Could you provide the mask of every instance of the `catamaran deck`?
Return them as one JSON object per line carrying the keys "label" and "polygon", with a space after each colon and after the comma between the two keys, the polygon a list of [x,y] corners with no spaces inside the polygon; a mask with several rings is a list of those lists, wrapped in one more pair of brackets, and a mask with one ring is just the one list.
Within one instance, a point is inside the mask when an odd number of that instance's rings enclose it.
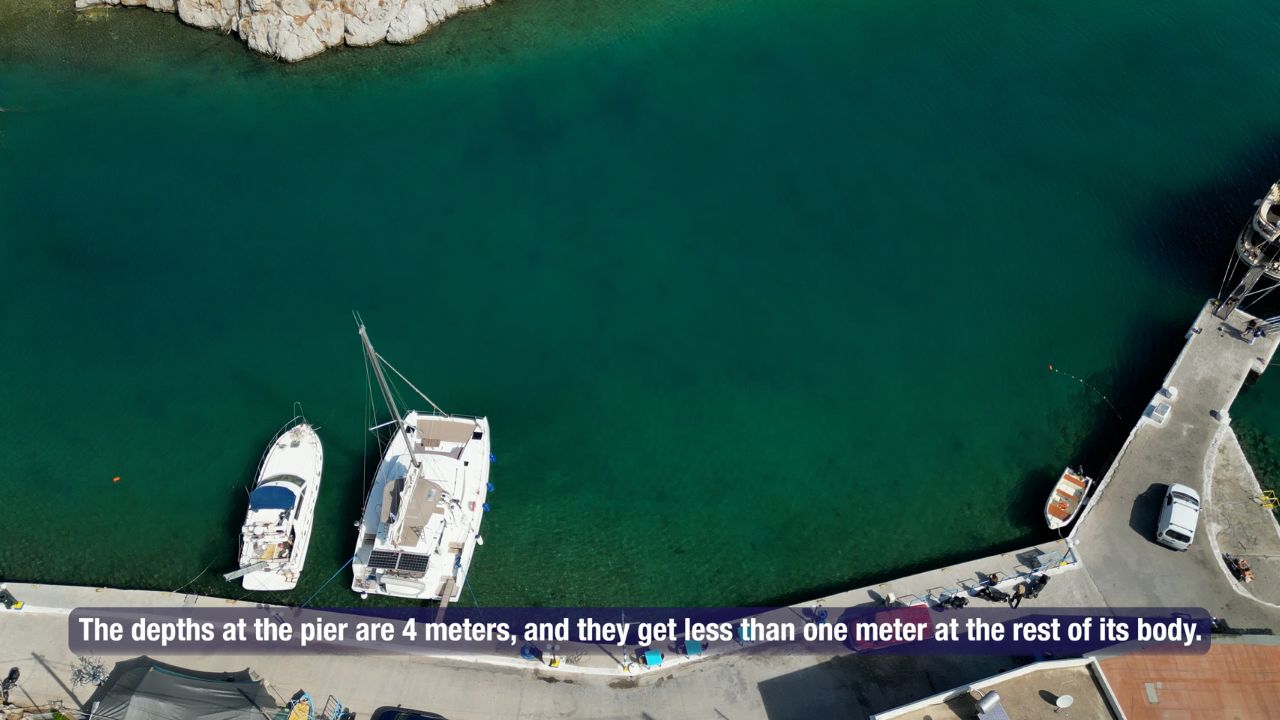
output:
{"label": "catamaran deck", "polygon": [[[352,590],[409,597],[456,600],[461,593],[479,535],[487,495],[490,458],[488,420],[457,416],[424,415],[412,412],[406,415],[406,433],[394,433],[373,483],[363,515],[353,564]],[[409,481],[411,459],[405,439],[413,443],[413,456],[421,465],[419,477]]]}

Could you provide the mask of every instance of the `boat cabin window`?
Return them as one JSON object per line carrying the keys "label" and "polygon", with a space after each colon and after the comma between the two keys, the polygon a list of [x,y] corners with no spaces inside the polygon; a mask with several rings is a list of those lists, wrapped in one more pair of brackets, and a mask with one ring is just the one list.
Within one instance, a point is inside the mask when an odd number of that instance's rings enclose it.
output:
{"label": "boat cabin window", "polygon": [[288,510],[293,508],[296,501],[296,497],[293,491],[286,487],[275,485],[259,487],[250,494],[249,503],[249,510]]}
{"label": "boat cabin window", "polygon": [[293,475],[288,475],[282,474],[272,476],[261,482],[260,485],[264,485],[272,483],[288,483],[302,488],[305,484],[305,481],[298,477]]}

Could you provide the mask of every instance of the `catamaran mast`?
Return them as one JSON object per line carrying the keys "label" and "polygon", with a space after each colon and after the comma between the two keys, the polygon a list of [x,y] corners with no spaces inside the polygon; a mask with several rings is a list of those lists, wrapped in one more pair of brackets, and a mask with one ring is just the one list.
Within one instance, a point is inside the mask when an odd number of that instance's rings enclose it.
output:
{"label": "catamaran mast", "polygon": [[1231,261],[1228,266],[1219,294],[1219,299],[1228,282],[1234,279],[1237,266],[1248,268],[1229,295],[1218,306],[1214,313],[1221,319],[1228,319],[1234,310],[1248,298],[1258,295],[1247,304],[1255,303],[1280,286],[1280,182],[1272,185],[1267,194],[1255,203],[1257,209],[1238,237]]}
{"label": "catamaran mast", "polygon": [[420,463],[412,451],[413,446],[407,433],[402,415],[396,404],[382,369],[381,362],[369,339],[365,325],[361,322],[358,327],[359,334],[386,403],[393,416],[396,425],[406,445],[406,449],[409,454],[411,464],[415,467],[420,467]]}

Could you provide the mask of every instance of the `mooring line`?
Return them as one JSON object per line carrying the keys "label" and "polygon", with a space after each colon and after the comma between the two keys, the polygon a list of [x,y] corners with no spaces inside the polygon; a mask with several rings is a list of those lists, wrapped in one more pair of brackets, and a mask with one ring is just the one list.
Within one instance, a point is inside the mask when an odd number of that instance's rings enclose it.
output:
{"label": "mooring line", "polygon": [[171,591],[176,594],[179,590],[184,590],[197,580],[217,561],[216,560],[210,562],[198,575],[194,577],[185,584]]}
{"label": "mooring line", "polygon": [[353,562],[355,556],[352,556],[339,568],[315,591],[300,605],[300,608],[305,608],[314,597],[318,594],[344,570]]}
{"label": "mooring line", "polygon": [[1067,377],[1076,381],[1082,385],[1088,388],[1099,397],[1105,401],[1119,420],[1123,421],[1123,417],[1109,398],[1094,386],[1083,379],[1072,374],[1057,369],[1050,363],[1047,368],[1052,372]]}

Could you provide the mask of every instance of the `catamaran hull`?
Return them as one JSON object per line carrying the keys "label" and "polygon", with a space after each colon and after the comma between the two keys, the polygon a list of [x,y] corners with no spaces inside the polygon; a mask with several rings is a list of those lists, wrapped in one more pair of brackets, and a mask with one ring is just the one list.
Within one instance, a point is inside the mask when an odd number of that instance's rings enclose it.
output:
{"label": "catamaran hull", "polygon": [[397,541],[393,513],[384,512],[388,484],[408,474],[410,459],[404,434],[396,432],[388,443],[375,477],[359,528],[353,562],[353,590],[361,595],[378,594],[411,599],[455,601],[460,598],[475,549],[480,542],[480,528],[486,506],[491,458],[488,421],[484,418],[442,417],[409,412],[403,421],[407,427],[417,428],[420,422],[459,423],[471,424],[469,429],[463,428],[468,439],[451,452],[423,450],[417,436],[409,436],[418,448],[414,455],[427,470],[436,473],[447,498],[442,514],[446,515],[445,527],[436,535],[409,535],[413,542]]}

